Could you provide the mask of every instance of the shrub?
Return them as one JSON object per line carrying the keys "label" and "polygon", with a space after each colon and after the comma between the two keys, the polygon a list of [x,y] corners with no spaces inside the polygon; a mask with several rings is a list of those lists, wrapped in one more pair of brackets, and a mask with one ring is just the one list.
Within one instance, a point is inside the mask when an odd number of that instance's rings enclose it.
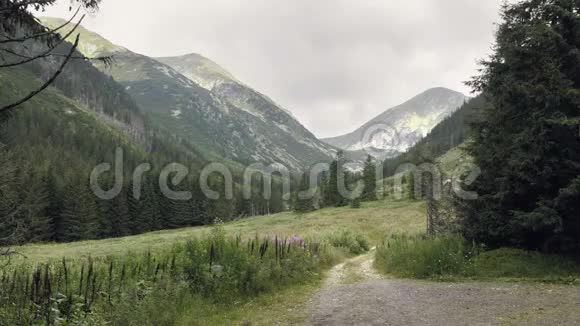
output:
{"label": "shrub", "polygon": [[345,230],[331,234],[328,238],[328,240],[331,245],[336,248],[343,248],[347,250],[351,254],[355,255],[359,255],[366,252],[370,250],[369,240],[364,235],[354,235],[352,232]]}

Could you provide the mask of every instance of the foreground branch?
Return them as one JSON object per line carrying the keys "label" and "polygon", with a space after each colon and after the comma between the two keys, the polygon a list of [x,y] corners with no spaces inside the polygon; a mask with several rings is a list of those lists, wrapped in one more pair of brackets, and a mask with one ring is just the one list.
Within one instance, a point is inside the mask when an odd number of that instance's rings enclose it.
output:
{"label": "foreground branch", "polygon": [[[74,33],[74,31],[78,28],[85,17],[85,15],[84,14],[71,30],[66,35],[62,37],[59,41],[54,47],[50,47],[48,50],[43,53],[34,56],[24,60],[17,62],[5,64],[0,64],[0,68],[4,68],[16,66],[24,64],[35,60],[49,56],[57,47],[64,43],[67,38]],[[78,36],[77,39],[78,41]]]}
{"label": "foreground branch", "polygon": [[20,100],[14,103],[0,108],[0,113],[6,112],[24,103],[44,90],[50,86],[54,81],[62,72],[67,63],[68,63],[76,50],[78,46],[79,40],[80,35],[77,35],[74,43],[67,56],[59,68],[48,81],[47,81],[38,89],[32,92],[27,96]]}
{"label": "foreground branch", "polygon": [[55,35],[56,32],[69,25],[78,14],[81,8],[82,7],[79,7],[70,19],[61,25],[52,30],[50,29],[44,32],[31,35],[24,36],[19,38],[10,38],[6,36],[3,36],[7,39],[3,40],[0,40],[0,44],[10,43],[17,42],[21,43],[31,39],[33,39]]}

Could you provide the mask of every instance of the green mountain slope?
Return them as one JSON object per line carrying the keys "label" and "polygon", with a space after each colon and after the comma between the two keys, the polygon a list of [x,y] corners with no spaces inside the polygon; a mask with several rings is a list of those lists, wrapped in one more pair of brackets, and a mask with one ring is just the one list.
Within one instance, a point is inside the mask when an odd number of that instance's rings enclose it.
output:
{"label": "green mountain slope", "polygon": [[[91,49],[92,53],[115,56],[115,63],[111,68],[96,64],[97,68],[109,75],[121,84],[143,110],[151,114],[152,120],[164,130],[193,144],[208,159],[224,159],[244,164],[259,163],[281,163],[294,170],[316,162],[329,160],[332,153],[332,148],[318,140],[287,112],[280,108],[271,100],[236,81],[231,75],[208,60],[193,61],[173,59],[167,62],[181,70],[179,71],[159,61],[110,44],[111,43],[82,28],[79,30],[83,36],[81,49]],[[42,19],[46,25],[58,24],[58,19]],[[195,81],[201,82],[204,87],[217,80],[211,90],[198,85]],[[195,61],[195,69],[186,70]],[[195,73],[199,78],[190,77]]]}
{"label": "green mountain slope", "polygon": [[[168,163],[177,160],[189,162],[194,169],[200,169],[204,162],[186,148],[166,138],[160,133],[147,133],[145,137],[138,140],[120,129],[120,123],[111,118],[104,118],[104,114],[67,96],[56,87],[51,87],[16,109],[12,115],[0,115],[0,177],[2,184],[0,191],[0,245],[27,242],[50,241],[68,241],[121,236],[155,230],[202,223],[202,206],[195,209],[193,203],[187,203],[191,209],[187,211],[183,210],[184,204],[166,200],[154,191],[159,169]],[[123,148],[123,177],[121,194],[111,200],[99,200],[89,188],[89,176],[94,167],[104,162],[114,163],[116,148]],[[40,86],[40,79],[32,71],[22,68],[11,68],[0,71],[0,106],[23,96],[29,89]],[[131,176],[136,166],[147,162],[154,166],[145,179],[143,191],[140,200],[133,197]],[[113,178],[112,173],[104,173],[99,180],[103,189],[109,189]]]}

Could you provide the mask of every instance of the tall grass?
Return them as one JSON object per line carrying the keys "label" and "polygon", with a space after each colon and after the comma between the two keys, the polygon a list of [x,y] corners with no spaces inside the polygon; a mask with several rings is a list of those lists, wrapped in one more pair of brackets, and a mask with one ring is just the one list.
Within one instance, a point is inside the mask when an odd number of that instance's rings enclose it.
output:
{"label": "tall grass", "polygon": [[478,245],[466,243],[462,237],[453,235],[435,237],[417,236],[392,236],[385,240],[377,249],[375,260],[375,266],[384,273],[402,277],[424,279],[451,279],[464,278],[482,280],[496,280],[500,279],[580,284],[580,264],[566,257],[553,255],[547,255],[536,252],[529,252],[517,249],[500,249],[488,251],[484,251]]}
{"label": "tall grass", "polygon": [[0,270],[0,324],[12,325],[45,324],[74,324],[101,325],[107,323],[123,325],[130,324],[173,324],[194,303],[227,305],[237,301],[243,301],[261,294],[275,291],[291,285],[304,284],[320,278],[323,271],[334,264],[338,258],[333,246],[326,241],[318,242],[272,237],[259,238],[243,241],[241,237],[228,238],[221,227],[217,225],[209,236],[190,240],[187,244],[178,246],[163,253],[115,258],[68,260],[32,265],[24,263]]}
{"label": "tall grass", "polygon": [[467,246],[462,238],[455,236],[430,237],[420,236],[394,235],[384,241],[382,245],[377,248],[375,263],[376,267],[383,272],[403,277],[416,278],[445,278],[460,273],[471,256],[476,253],[476,248]]}
{"label": "tall grass", "polygon": [[239,236],[233,241],[227,239],[221,228],[216,228],[208,239],[202,241],[196,240],[189,242],[186,247],[186,256],[187,262],[184,269],[186,279],[194,292],[198,293],[223,303],[236,299],[273,291],[284,286],[306,282],[311,279],[320,277],[322,270],[331,266],[334,262],[335,258],[330,246],[326,243],[306,242],[299,238],[285,239],[276,237],[259,239],[258,237],[243,244]]}

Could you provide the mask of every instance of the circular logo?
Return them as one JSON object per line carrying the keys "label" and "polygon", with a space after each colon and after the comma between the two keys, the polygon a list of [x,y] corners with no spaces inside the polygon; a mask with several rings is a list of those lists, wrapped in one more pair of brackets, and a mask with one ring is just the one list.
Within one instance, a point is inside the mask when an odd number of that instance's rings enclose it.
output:
{"label": "circular logo", "polygon": [[401,142],[399,131],[391,125],[387,123],[377,123],[369,126],[363,131],[361,143],[367,153],[372,156],[377,157],[382,157],[392,155],[396,152],[398,152]]}

